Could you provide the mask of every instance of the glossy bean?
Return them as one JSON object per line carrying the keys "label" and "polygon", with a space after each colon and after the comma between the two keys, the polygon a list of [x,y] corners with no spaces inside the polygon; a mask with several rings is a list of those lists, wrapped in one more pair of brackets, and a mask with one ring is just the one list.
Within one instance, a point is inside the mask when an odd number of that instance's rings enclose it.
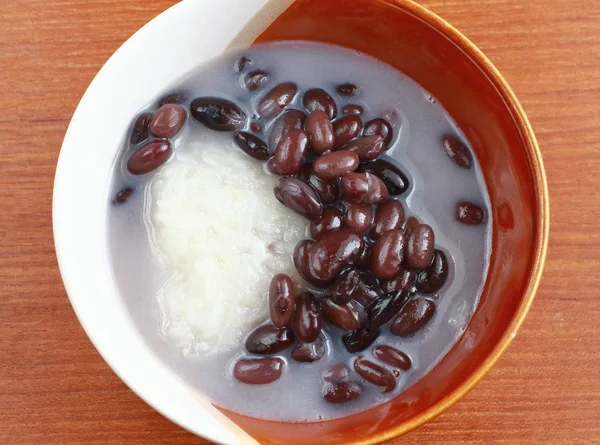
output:
{"label": "glossy bean", "polygon": [[401,272],[395,277],[390,280],[382,280],[380,281],[382,292],[386,294],[400,290],[403,291],[408,291],[412,292],[414,286],[417,279],[417,272],[404,266],[400,266]]}
{"label": "glossy bean", "polygon": [[124,204],[134,192],[133,188],[129,187],[126,187],[118,192],[113,200],[113,204],[120,205],[120,204]]}
{"label": "glossy bean", "polygon": [[338,199],[339,193],[339,186],[337,180],[323,180],[314,174],[312,164],[305,164],[301,171],[300,176],[303,179],[316,189],[324,204],[332,204]]}
{"label": "glossy bean", "polygon": [[473,203],[469,202],[462,202],[457,205],[456,215],[456,219],[460,222],[464,224],[471,225],[478,225],[483,223],[485,219],[485,214],[483,208]]}
{"label": "glossy bean", "polygon": [[446,282],[448,275],[448,262],[445,253],[439,250],[435,250],[433,260],[430,266],[419,274],[417,279],[416,288],[421,294],[432,294],[440,290]]}
{"label": "glossy bean", "polygon": [[390,328],[390,332],[396,336],[407,337],[412,335],[424,327],[433,316],[435,312],[435,306],[432,301],[422,298],[416,298],[418,299],[411,300],[404,306]]}
{"label": "glossy bean", "polygon": [[308,251],[314,246],[315,242],[314,240],[302,240],[296,245],[293,255],[293,261],[296,268],[303,279],[317,287],[323,288],[328,286],[328,281],[319,280],[312,274],[309,265]]}
{"label": "glossy bean", "polygon": [[342,382],[338,383],[326,383],[322,390],[322,395],[327,402],[331,403],[346,403],[356,399],[362,395],[362,387],[358,384],[354,382]]}
{"label": "glossy bean", "polygon": [[134,122],[132,129],[131,128],[130,141],[131,145],[136,145],[144,141],[148,138],[149,134],[149,126],[154,116],[150,113],[144,113],[139,115]]}
{"label": "glossy bean", "polygon": [[322,380],[326,382],[333,383],[339,383],[347,380],[349,376],[349,371],[346,365],[342,363],[337,364],[333,365],[323,372],[322,376]]}
{"label": "glossy bean", "polygon": [[284,274],[277,274],[272,278],[269,289],[269,304],[270,316],[273,323],[277,328],[281,328],[291,323],[293,315],[295,302],[294,285],[290,277]]}
{"label": "glossy bean", "polygon": [[292,175],[300,171],[305,162],[309,144],[309,139],[307,134],[301,130],[293,130],[282,137],[275,151],[276,167],[278,172],[283,175]]}
{"label": "glossy bean", "polygon": [[380,331],[377,329],[373,330],[367,327],[363,327],[342,336],[342,340],[348,352],[353,353],[359,352],[364,350],[370,347],[380,335]]}
{"label": "glossy bean", "polygon": [[173,92],[168,94],[164,96],[159,100],[158,105],[160,107],[166,104],[177,104],[177,105],[181,104],[186,101],[187,97],[186,93],[181,91],[177,92]]}
{"label": "glossy bean", "polygon": [[355,264],[356,266],[364,269],[368,269],[370,265],[372,249],[370,242],[367,238],[363,238],[363,246],[356,259],[355,260]]}
{"label": "glossy bean", "polygon": [[384,148],[389,147],[391,142],[393,138],[393,129],[389,122],[384,119],[378,118],[370,121],[365,124],[363,133],[365,136],[380,135],[383,139]]}
{"label": "glossy bean", "polygon": [[311,274],[319,280],[328,281],[333,279],[343,267],[351,264],[361,249],[363,241],[356,233],[348,229],[341,229],[334,231],[324,233],[316,243],[308,252],[308,262]]}
{"label": "glossy bean", "polygon": [[151,172],[166,162],[169,158],[172,152],[171,144],[167,141],[163,140],[158,140],[148,143],[139,148],[130,158],[127,165],[129,172],[135,175],[142,175]]}
{"label": "glossy bean", "polygon": [[303,98],[303,105],[310,114],[316,110],[320,110],[326,113],[330,120],[334,120],[337,115],[337,106],[334,100],[327,92],[322,89],[311,89],[306,92]]}
{"label": "glossy bean", "polygon": [[187,117],[187,114],[184,108],[179,105],[173,104],[165,104],[158,109],[151,122],[149,128],[150,132],[155,136],[159,138],[170,138],[176,135],[180,131],[184,124]]}
{"label": "glossy bean", "polygon": [[354,362],[354,370],[367,381],[377,386],[383,387],[383,392],[386,393],[392,391],[396,385],[396,379],[392,373],[384,368],[362,357],[358,357]]}
{"label": "glossy bean", "polygon": [[445,135],[442,139],[442,143],[444,151],[447,155],[454,163],[456,165],[461,168],[468,169],[472,166],[472,156],[469,150],[464,143],[455,137],[450,135]]}
{"label": "glossy bean", "polygon": [[370,234],[371,238],[377,239],[389,230],[400,229],[404,220],[405,213],[403,205],[399,201],[391,199],[380,204],[377,208],[375,215],[373,228],[371,229]]}
{"label": "glossy bean", "polygon": [[338,149],[348,143],[359,135],[363,127],[362,121],[360,117],[355,115],[350,115],[336,120],[333,124],[333,128],[335,139],[334,149]]}
{"label": "glossy bean", "polygon": [[314,189],[307,183],[299,179],[291,177],[285,177],[280,179],[278,184],[275,188],[275,194],[281,196],[281,202],[287,207],[299,214],[304,216],[313,221],[317,220],[322,216],[323,206],[320,197]]}
{"label": "glossy bean", "polygon": [[242,149],[245,153],[254,158],[260,160],[264,160],[268,159],[269,155],[267,146],[265,142],[255,135],[251,133],[242,131],[236,133],[234,137],[234,141],[238,147]]}
{"label": "glossy bean", "polygon": [[364,232],[371,227],[373,220],[373,208],[369,205],[364,205],[353,202],[347,202],[344,206],[344,225],[348,228],[360,233]]}
{"label": "glossy bean", "polygon": [[309,136],[312,150],[317,154],[321,154],[333,148],[335,141],[333,126],[326,112],[318,109],[309,114],[304,124],[304,128]]}
{"label": "glossy bean", "polygon": [[299,130],[303,128],[306,116],[302,111],[291,109],[293,110],[287,110],[276,120],[271,129],[269,139],[269,146],[272,151],[277,147],[282,137],[294,129]]}
{"label": "glossy bean", "polygon": [[353,300],[362,304],[365,308],[369,306],[382,295],[377,281],[372,275],[364,271],[359,270],[355,268],[349,268],[339,275],[329,289],[332,301],[341,305],[349,302]]}
{"label": "glossy bean", "polygon": [[408,235],[409,236],[411,231],[420,224],[419,220],[415,217],[411,216],[412,217],[407,218],[402,225],[402,230],[406,239],[408,239]]}
{"label": "glossy bean", "polygon": [[343,176],[356,170],[359,165],[359,156],[355,153],[344,150],[332,152],[323,155],[316,159],[313,164],[313,171],[315,175],[321,179],[328,180],[332,180]]}
{"label": "glossy bean", "polygon": [[284,361],[279,358],[260,358],[242,359],[238,360],[234,366],[233,373],[236,379],[243,383],[250,384],[266,384],[271,383],[280,378],[284,368]]}
{"label": "glossy bean", "polygon": [[341,305],[336,304],[329,298],[320,299],[323,315],[326,321],[346,331],[353,331],[364,325],[367,321],[367,313],[363,306],[359,303],[353,300]]}
{"label": "glossy bean", "polygon": [[357,153],[361,161],[370,161],[376,159],[382,152],[384,147],[383,138],[378,135],[371,135],[358,138],[351,141],[342,147],[342,149]]}
{"label": "glossy bean", "polygon": [[364,112],[364,108],[361,105],[357,104],[347,104],[342,108],[342,112],[343,114],[352,115],[360,115]]}
{"label": "glossy bean", "polygon": [[270,76],[268,72],[261,70],[257,70],[247,74],[244,79],[244,86],[250,91],[254,91],[258,89],[264,85],[269,81]]}
{"label": "glossy bean", "polygon": [[396,166],[387,160],[381,159],[377,159],[377,160],[362,164],[357,170],[362,173],[370,173],[375,175],[383,181],[390,195],[399,195],[405,192],[409,187],[409,181],[405,174]]}
{"label": "glossy bean", "polygon": [[323,320],[320,307],[320,303],[311,292],[305,291],[296,298],[296,309],[294,315],[293,324],[296,335],[302,341],[306,343],[310,343],[314,341],[318,338],[322,328]]}
{"label": "glossy bean", "polygon": [[274,117],[281,113],[294,99],[298,90],[297,85],[291,82],[286,82],[276,86],[265,95],[259,102],[257,106],[257,111],[262,118],[269,119]]}
{"label": "glossy bean", "polygon": [[234,66],[234,70],[238,73],[242,71],[248,66],[252,65],[252,60],[244,56],[241,56],[236,62]]}
{"label": "glossy bean", "polygon": [[277,169],[275,156],[273,156],[269,158],[266,164],[267,170],[271,173],[279,176],[281,175]]}
{"label": "glossy bean", "polygon": [[425,269],[429,267],[433,259],[435,246],[435,238],[434,233],[430,226],[426,224],[421,224],[414,227],[408,234],[404,255],[404,259],[407,266],[413,269]]}
{"label": "glossy bean", "polygon": [[388,345],[378,345],[373,349],[373,353],[374,357],[389,365],[393,366],[405,371],[411,369],[412,363],[408,355],[398,349]]}
{"label": "glossy bean", "polygon": [[212,130],[224,132],[229,131],[241,130],[246,124],[247,116],[237,105],[230,101],[224,99],[213,97],[202,97],[193,100],[190,106],[191,115],[196,120]]}
{"label": "glossy bean", "polygon": [[245,347],[249,353],[265,355],[268,354],[276,354],[292,346],[295,339],[294,333],[290,327],[286,327],[278,328],[272,325],[263,325],[254,330],[248,337],[245,343]]}
{"label": "glossy bean", "polygon": [[373,248],[371,256],[371,268],[372,272],[376,277],[389,280],[395,277],[401,272],[400,267],[402,264],[404,256],[404,238],[402,230],[389,230],[382,235],[376,242]]}
{"label": "glossy bean", "polygon": [[369,309],[369,327],[372,329],[377,329],[392,320],[401,310],[410,297],[410,293],[407,291],[397,291],[386,295],[382,298],[376,301]]}
{"label": "glossy bean", "polygon": [[377,176],[369,173],[348,173],[342,178],[341,187],[343,195],[350,201],[357,202],[361,204],[368,205],[377,204],[388,199],[389,195],[385,185]]}
{"label": "glossy bean", "polygon": [[342,96],[348,97],[351,96],[358,96],[360,92],[360,88],[356,85],[351,83],[344,83],[346,84],[341,84],[336,87],[336,91]]}
{"label": "glossy bean", "polygon": [[320,219],[315,222],[311,223],[311,234],[314,239],[318,239],[323,233],[342,228],[343,222],[343,218],[339,210],[335,207],[328,207],[324,209],[324,210],[322,215]]}
{"label": "glossy bean", "polygon": [[316,361],[320,359],[325,355],[326,351],[326,345],[320,337],[311,343],[299,342],[292,348],[291,356],[295,361],[302,362],[310,363]]}

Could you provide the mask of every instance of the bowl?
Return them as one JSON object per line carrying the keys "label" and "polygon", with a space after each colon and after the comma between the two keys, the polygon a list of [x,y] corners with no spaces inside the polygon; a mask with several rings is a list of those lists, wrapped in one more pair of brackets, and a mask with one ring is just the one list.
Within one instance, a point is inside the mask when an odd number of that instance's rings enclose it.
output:
{"label": "bowl", "polygon": [[[278,444],[297,445],[322,444],[374,444],[396,437],[430,420],[464,396],[494,365],[516,334],[532,302],[541,277],[548,237],[548,192],[540,151],[529,123],[515,95],[491,62],[465,37],[436,15],[409,0],[319,0],[220,0],[184,0],[143,27],[112,56],[88,88],[75,113],[65,137],[56,172],[53,208],[53,223],[58,262],[69,298],[83,327],[104,359],[130,388],[162,414],[193,433],[222,444]],[[493,221],[490,267],[480,302],[463,335],[441,362],[417,383],[387,403],[342,419],[316,423],[285,423],[260,420],[219,409],[189,387],[154,355],[133,324],[111,274],[106,239],[108,198],[111,169],[132,117],[157,93],[201,63],[231,47],[278,40],[311,40],[336,44],[362,51],[386,62],[413,78],[441,102],[468,138],[479,159],[490,196]]]}

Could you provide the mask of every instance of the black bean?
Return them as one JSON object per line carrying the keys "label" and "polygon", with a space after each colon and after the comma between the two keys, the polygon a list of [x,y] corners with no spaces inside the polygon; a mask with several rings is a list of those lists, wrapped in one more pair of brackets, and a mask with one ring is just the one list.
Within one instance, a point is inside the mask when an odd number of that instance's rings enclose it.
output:
{"label": "black bean", "polygon": [[339,210],[335,207],[327,207],[323,212],[322,216],[319,220],[311,224],[311,234],[313,238],[318,239],[323,233],[342,228],[343,222],[343,218]]}
{"label": "black bean", "polygon": [[284,361],[279,358],[271,358],[263,358],[241,359],[236,362],[233,373],[236,379],[243,383],[250,384],[267,384],[275,381],[280,378],[284,367]]}
{"label": "black bean", "polygon": [[331,285],[329,290],[331,295],[331,299],[337,304],[344,304],[353,300],[359,302],[365,307],[369,306],[382,295],[376,279],[369,273],[353,268],[346,270],[336,278],[335,282]]}
{"label": "black bean", "polygon": [[485,214],[483,208],[473,203],[469,202],[462,202],[458,204],[456,212],[456,219],[460,222],[464,224],[471,225],[478,225],[483,223],[485,219]]}
{"label": "black bean", "polygon": [[369,314],[369,327],[372,329],[377,329],[393,319],[401,310],[410,297],[410,293],[407,291],[397,291],[386,295],[382,298],[378,300],[370,307]]}
{"label": "black bean", "polygon": [[446,282],[448,275],[448,264],[446,256],[441,250],[435,250],[433,260],[430,266],[423,272],[419,273],[416,285],[416,289],[422,294],[432,294],[440,290]]}
{"label": "black bean", "polygon": [[362,247],[362,239],[354,232],[348,229],[342,229],[334,231],[326,232],[320,238],[308,251],[308,262],[311,274],[320,280],[327,281],[332,280],[342,268],[351,264],[359,253]]}
{"label": "black bean", "polygon": [[290,277],[284,274],[276,274],[271,281],[269,289],[269,306],[271,319],[276,327],[281,328],[291,323],[294,310],[295,299],[294,286]]}
{"label": "black bean", "polygon": [[278,184],[275,188],[275,194],[281,196],[281,202],[287,207],[299,214],[304,216],[313,221],[317,220],[322,216],[323,206],[320,197],[314,189],[305,182],[297,178],[289,177],[285,177],[280,179]]}
{"label": "black bean", "polygon": [[336,91],[342,96],[355,96],[359,95],[360,91],[360,89],[357,85],[349,83],[344,83],[346,84],[341,84],[337,86]]}
{"label": "black bean", "polygon": [[312,293],[305,291],[297,297],[293,323],[295,332],[299,339],[306,343],[310,343],[314,341],[318,338],[322,328],[323,320],[319,302]]}
{"label": "black bean", "polygon": [[342,178],[341,185],[342,191],[346,199],[366,205],[378,204],[388,199],[389,195],[385,185],[379,177],[369,173],[348,173]]}
{"label": "black bean", "polygon": [[169,141],[161,140],[157,140],[148,143],[139,148],[130,158],[127,165],[129,172],[135,175],[140,175],[148,173],[154,170],[166,162],[170,157],[172,150],[171,145]]}
{"label": "black bean", "polygon": [[442,138],[442,142],[444,151],[457,166],[461,168],[468,169],[472,166],[472,157],[470,152],[466,145],[459,140],[455,137],[450,135],[446,135]]}
{"label": "black bean", "polygon": [[397,276],[390,280],[381,280],[380,282],[382,291],[386,294],[400,290],[405,291],[413,292],[413,288],[417,279],[417,274],[414,270],[401,266],[400,269],[401,270]]}
{"label": "black bean", "polygon": [[396,385],[396,381],[394,375],[384,368],[362,357],[358,357],[354,362],[354,370],[368,382],[384,388],[383,392],[386,393],[392,391]]}
{"label": "black bean", "polygon": [[178,105],[183,103],[186,99],[187,98],[185,93],[180,91],[176,92],[170,93],[164,96],[159,100],[158,105],[160,107],[166,104],[176,104]]}
{"label": "black bean", "polygon": [[413,269],[425,269],[429,267],[433,259],[434,254],[435,242],[434,232],[428,224],[420,224],[412,229],[408,235],[405,248],[404,259],[407,266]]}
{"label": "black bean", "polygon": [[309,264],[308,251],[314,246],[315,242],[314,240],[302,240],[297,245],[294,251],[293,256],[294,264],[300,275],[308,282],[314,285],[314,286],[323,288],[328,286],[328,281],[320,280],[313,275],[310,269]]}
{"label": "black bean", "polygon": [[359,135],[363,127],[362,119],[358,116],[350,115],[336,120],[333,124],[333,128],[335,139],[334,149],[338,149],[348,143]]}
{"label": "black bean", "polygon": [[139,115],[135,121],[132,128],[130,138],[130,142],[133,146],[144,141],[148,138],[149,134],[149,126],[153,116],[151,113],[144,113]]}
{"label": "black bean", "polygon": [[400,202],[396,200],[389,200],[380,204],[377,208],[373,227],[370,232],[370,236],[374,239],[381,237],[387,231],[395,229],[400,229],[404,220],[405,213],[404,208]]}
{"label": "black bean", "polygon": [[384,183],[390,195],[399,195],[405,192],[409,187],[409,181],[405,174],[397,167],[389,161],[382,159],[377,159],[377,160],[362,164],[357,170],[358,171],[364,173],[370,173],[379,177]]}
{"label": "black bean", "polygon": [[372,135],[354,139],[341,148],[342,150],[346,150],[357,153],[361,161],[370,161],[376,159],[382,152],[384,148],[384,141],[382,137],[378,135]]}
{"label": "black bean", "polygon": [[324,204],[331,204],[338,200],[339,193],[339,186],[337,180],[324,180],[315,175],[313,171],[313,165],[308,163],[300,171],[299,177],[309,183],[320,195]]}
{"label": "black bean", "polygon": [[268,72],[261,70],[257,70],[247,74],[245,77],[244,82],[245,87],[250,91],[254,91],[258,89],[264,85],[269,81],[270,76]]}
{"label": "black bean", "polygon": [[363,306],[359,303],[353,300],[341,305],[336,304],[329,298],[320,299],[321,303],[321,306],[324,317],[328,322],[346,331],[353,331],[364,325],[367,321],[367,313]]}
{"label": "black bean", "polygon": [[272,325],[265,325],[257,328],[249,335],[245,343],[247,351],[254,354],[276,354],[292,346],[295,339],[294,334],[291,328],[286,326],[281,328],[278,328]]}
{"label": "black bean", "polygon": [[331,403],[345,403],[354,400],[362,395],[362,387],[358,384],[354,382],[342,382],[337,384],[329,383],[325,384],[322,390],[322,394],[325,400]]}
{"label": "black bean", "polygon": [[377,329],[373,330],[367,327],[363,327],[349,333],[343,336],[342,340],[348,352],[353,353],[362,351],[370,347],[380,335],[380,331]]}
{"label": "black bean", "polygon": [[373,220],[373,210],[372,206],[351,202],[344,203],[344,225],[348,228],[360,233],[364,232],[371,227]]}
{"label": "black bean", "polygon": [[224,99],[213,97],[202,97],[193,100],[190,107],[192,117],[209,128],[216,131],[230,131],[241,130],[246,124],[246,115],[237,105],[230,101]]}
{"label": "black bean", "polygon": [[292,348],[291,355],[293,359],[299,362],[305,362],[310,363],[316,361],[320,359],[325,355],[326,351],[326,346],[320,337],[311,343],[299,342]]}
{"label": "black bean", "polygon": [[404,236],[402,230],[388,230],[378,239],[373,247],[371,255],[371,270],[374,275],[379,278],[388,280],[393,278],[401,272],[400,265],[401,267],[404,257]]}
{"label": "black bean", "polygon": [[321,110],[326,113],[330,120],[334,120],[337,115],[337,106],[334,100],[327,92],[322,89],[311,89],[306,92],[303,98],[303,105],[310,114],[316,110]]}
{"label": "black bean", "polygon": [[260,160],[267,160],[269,156],[268,149],[266,143],[254,134],[245,131],[241,131],[236,133],[234,137],[234,141],[238,147],[242,149],[245,153],[254,158]]}
{"label": "black bean", "polygon": [[127,187],[117,193],[113,201],[114,204],[121,205],[119,204],[124,204],[133,193],[134,192],[133,188]]}
{"label": "black bean", "polygon": [[373,350],[373,355],[378,359],[388,364],[399,368],[405,371],[411,368],[412,363],[408,355],[401,351],[395,348],[388,345],[377,345]]}
{"label": "black bean", "polygon": [[281,113],[294,99],[298,90],[297,85],[291,82],[286,82],[276,86],[263,97],[258,104],[257,109],[260,116],[266,119],[269,119],[274,117]]}
{"label": "black bean", "polygon": [[435,311],[435,306],[432,301],[422,298],[416,298],[418,299],[411,300],[403,307],[400,313],[390,328],[390,332],[395,335],[402,337],[407,337],[412,335],[424,327],[433,316]]}
{"label": "black bean", "polygon": [[388,148],[393,138],[393,130],[391,125],[384,119],[379,118],[370,121],[365,124],[363,135],[368,136],[375,135],[379,135],[384,139],[384,148]]}

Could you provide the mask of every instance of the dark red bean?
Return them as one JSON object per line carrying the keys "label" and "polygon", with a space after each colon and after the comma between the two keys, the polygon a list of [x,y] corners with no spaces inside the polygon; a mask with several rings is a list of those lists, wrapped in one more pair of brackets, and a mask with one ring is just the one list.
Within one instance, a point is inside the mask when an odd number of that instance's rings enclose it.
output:
{"label": "dark red bean", "polygon": [[275,194],[281,196],[281,202],[287,207],[299,214],[304,216],[313,221],[317,221],[322,216],[323,206],[320,197],[314,189],[307,183],[299,179],[291,177],[285,177],[280,179],[278,184],[275,188]]}
{"label": "dark red bean", "polygon": [[342,363],[338,363],[328,368],[322,375],[322,380],[326,382],[333,383],[339,383],[347,380],[349,376],[349,371],[346,365]]}
{"label": "dark red bean", "polygon": [[300,171],[305,162],[309,141],[308,135],[303,130],[293,130],[282,137],[275,151],[276,167],[280,174],[285,175],[292,175]]}
{"label": "dark red bean", "polygon": [[372,329],[377,329],[392,320],[401,310],[410,297],[410,293],[407,291],[397,291],[386,295],[382,298],[376,301],[369,309],[369,327]]}
{"label": "dark red bean", "polygon": [[322,394],[325,400],[331,403],[346,403],[356,399],[362,395],[362,387],[358,384],[354,382],[342,382],[337,384],[329,383],[325,384],[322,390]]}
{"label": "dark red bean", "polygon": [[272,325],[265,325],[257,328],[249,335],[245,343],[247,351],[253,354],[276,354],[292,346],[295,339],[294,333],[290,327],[286,327],[278,328]]}
{"label": "dark red bean", "polygon": [[374,175],[369,173],[348,173],[342,178],[341,185],[343,195],[350,201],[357,202],[361,204],[368,205],[377,204],[388,199],[388,192],[384,184],[381,179]]}
{"label": "dark red bean", "polygon": [[311,89],[306,92],[303,98],[303,105],[310,114],[316,110],[320,110],[326,113],[330,120],[334,120],[337,115],[337,106],[333,98],[325,91],[321,89]]}
{"label": "dark red bean", "polygon": [[275,175],[280,175],[279,171],[277,170],[275,158],[274,156],[273,156],[269,158],[266,165],[269,172]]}
{"label": "dark red bean", "polygon": [[374,221],[374,225],[370,232],[370,236],[374,239],[381,237],[387,231],[395,229],[400,229],[404,220],[405,213],[403,205],[398,200],[389,200],[380,204],[377,208]]}
{"label": "dark red bean", "polygon": [[483,208],[473,203],[469,202],[462,202],[458,204],[456,212],[456,219],[460,222],[464,224],[471,225],[478,225],[483,223],[485,218],[485,214]]}
{"label": "dark red bean", "polygon": [[363,327],[344,335],[342,338],[342,340],[348,352],[353,353],[359,352],[364,350],[370,347],[380,335],[380,331],[377,329],[373,330],[369,328]]}
{"label": "dark red bean", "polygon": [[352,263],[361,249],[363,241],[356,233],[348,229],[342,229],[334,231],[326,232],[320,238],[308,251],[308,262],[310,271],[313,276],[320,280],[327,281],[332,280],[342,268]]}
{"label": "dark red bean", "polygon": [[425,269],[429,267],[433,259],[434,254],[435,242],[434,232],[428,224],[420,224],[412,229],[408,234],[405,250],[404,259],[408,267],[414,269]]}
{"label": "dark red bean", "polygon": [[317,154],[321,154],[333,148],[335,141],[333,126],[326,112],[319,110],[315,110],[307,116],[304,126],[305,131],[309,134],[312,150]]}
{"label": "dark red bean", "polygon": [[448,264],[446,256],[441,250],[435,250],[433,260],[430,266],[424,271],[419,274],[416,285],[416,289],[422,294],[432,294],[440,290],[446,282],[448,275]]}
{"label": "dark red bean", "polygon": [[251,59],[248,58],[244,56],[241,57],[241,58],[237,60],[234,66],[234,70],[238,73],[244,70],[246,67],[251,65],[252,63]]}
{"label": "dark red bean", "polygon": [[360,303],[365,307],[369,306],[376,300],[381,297],[381,292],[376,279],[371,274],[352,268],[342,272],[330,287],[330,298],[337,304],[341,305],[354,300]]}
{"label": "dark red bean", "polygon": [[281,113],[294,99],[298,90],[297,85],[291,82],[286,82],[276,86],[263,97],[258,104],[257,109],[260,116],[266,119],[269,119],[274,117]]}
{"label": "dark red bean", "polygon": [[298,342],[292,349],[291,353],[291,357],[295,360],[299,362],[305,362],[310,363],[318,360],[322,358],[325,354],[326,350],[326,346],[319,336],[314,342],[310,343]]}
{"label": "dark red bean", "polygon": [[364,131],[363,133],[365,136],[378,135],[382,136],[384,145],[384,148],[388,148],[393,138],[393,130],[391,125],[384,119],[379,118],[370,121],[365,124]]}
{"label": "dark red bean", "polygon": [[337,86],[336,91],[342,96],[348,97],[351,96],[358,96],[360,92],[360,88],[357,85],[349,83],[345,83]]}
{"label": "dark red bean", "polygon": [[375,175],[383,181],[390,195],[399,195],[405,192],[409,187],[409,181],[405,174],[397,167],[389,161],[383,159],[379,159],[374,161],[363,164],[356,170],[363,173],[370,173]]}
{"label": "dark red bean", "polygon": [[391,293],[397,291],[412,291],[413,288],[417,279],[417,274],[414,270],[407,268],[401,265],[400,268],[401,272],[394,278],[390,280],[381,280],[380,284],[381,288],[384,293]]}
{"label": "dark red bean", "polygon": [[276,274],[271,281],[269,289],[269,305],[271,320],[276,327],[280,328],[291,323],[293,315],[295,299],[294,285],[290,277],[284,274]]}
{"label": "dark red bean", "polygon": [[333,124],[333,128],[335,139],[334,149],[338,149],[348,143],[359,135],[363,127],[362,119],[358,116],[350,115],[336,120]]}
{"label": "dark red bean", "polygon": [[357,153],[361,161],[370,161],[376,159],[382,152],[384,147],[383,138],[377,134],[372,136],[367,136],[355,139],[342,147],[342,149]]}
{"label": "dark red bean", "polygon": [[300,340],[306,343],[310,343],[314,341],[318,338],[322,328],[323,320],[319,302],[312,293],[305,291],[296,298],[296,308],[293,321],[294,329],[296,334]]}
{"label": "dark red bean", "polygon": [[354,362],[354,370],[368,382],[384,388],[383,392],[386,393],[392,391],[396,385],[396,381],[394,375],[384,368],[362,357],[358,357]]}
{"label": "dark red bean", "polygon": [[135,175],[140,175],[148,173],[154,170],[166,162],[170,156],[172,151],[170,141],[160,140],[154,141],[144,145],[135,152],[128,161],[128,168],[129,172]]}
{"label": "dark red bean", "polygon": [[192,117],[209,128],[216,131],[230,131],[241,130],[246,124],[246,115],[237,105],[230,101],[224,99],[213,97],[202,97],[193,100],[190,107]]}
{"label": "dark red bean", "polygon": [[118,192],[113,200],[113,204],[119,205],[125,203],[133,193],[134,191],[131,187],[127,187]]}
{"label": "dark red bean", "polygon": [[405,371],[411,369],[412,363],[408,355],[401,351],[393,347],[386,345],[377,345],[373,350],[373,355],[378,359],[385,363],[398,368]]}
{"label": "dark red bean", "polygon": [[303,128],[306,116],[301,110],[286,110],[281,117],[275,122],[271,130],[269,140],[269,147],[274,151],[281,139],[281,138],[294,129],[299,130]]}
{"label": "dark red bean", "polygon": [[280,378],[284,367],[284,361],[280,358],[258,358],[242,359],[238,360],[234,366],[233,373],[236,379],[243,383],[250,384],[266,384],[271,383]]}
{"label": "dark red bean", "polygon": [[367,312],[361,304],[352,300],[342,305],[335,304],[330,298],[325,298],[320,300],[324,318],[330,323],[338,327],[347,331],[353,331],[364,325],[367,321]]}
{"label": "dark red bean", "polygon": [[153,116],[151,113],[144,113],[139,115],[135,121],[132,128],[130,138],[130,142],[133,146],[144,141],[148,138],[149,134],[149,126]]}
{"label": "dark red bean", "polygon": [[347,202],[344,206],[344,225],[348,228],[360,233],[365,232],[371,225],[373,221],[373,210],[372,206],[351,202]]}
{"label": "dark red bean", "polygon": [[367,269],[370,267],[370,262],[372,247],[367,238],[363,238],[363,247],[355,260],[355,265],[360,268]]}
{"label": "dark red bean", "polygon": [[390,329],[392,334],[402,337],[410,336],[425,326],[429,320],[433,317],[435,310],[435,306],[432,301],[422,298],[418,298],[409,301],[402,309]]}
{"label": "dark red bean", "polygon": [[318,239],[323,233],[342,228],[343,222],[343,218],[340,212],[337,208],[333,207],[327,207],[323,212],[321,217],[318,221],[311,223],[311,234],[313,238]]}
{"label": "dark red bean", "polygon": [[255,122],[253,122],[250,124],[250,128],[252,132],[256,133],[260,133],[262,130],[262,128],[260,124]]}
{"label": "dark red bean", "polygon": [[176,104],[178,105],[183,103],[186,99],[186,94],[183,92],[174,92],[166,95],[159,100],[159,107],[160,107],[166,104]]}
{"label": "dark red bean", "polygon": [[347,104],[342,108],[342,112],[343,114],[354,115],[360,115],[364,112],[364,108],[360,105],[356,104]]}
{"label": "dark red bean", "polygon": [[258,89],[264,85],[269,81],[270,76],[268,72],[259,70],[248,73],[244,80],[244,84],[246,88],[250,91],[254,91]]}
{"label": "dark red bean", "polygon": [[379,278],[388,280],[393,278],[401,272],[400,268],[402,264],[404,255],[404,238],[402,230],[389,230],[382,235],[376,242],[373,248],[371,256],[371,269],[374,275]]}
{"label": "dark red bean", "polygon": [[187,114],[184,108],[175,104],[165,104],[158,109],[151,122],[149,128],[150,132],[155,136],[159,138],[170,138],[176,135],[180,131],[184,124],[187,117]]}
{"label": "dark red bean", "polygon": [[268,149],[266,143],[254,134],[245,131],[241,131],[236,133],[234,137],[234,141],[238,147],[242,149],[245,153],[254,158],[260,160],[267,160],[269,156]]}
{"label": "dark red bean", "polygon": [[355,153],[344,150],[332,152],[323,155],[316,159],[313,164],[313,172],[318,177],[325,180],[332,180],[341,177],[346,174],[354,171],[359,165],[359,156]]}
{"label": "dark red bean", "polygon": [[468,169],[472,166],[472,157],[470,152],[466,145],[459,140],[455,137],[450,135],[445,135],[442,140],[443,146],[444,151],[457,166],[461,168]]}
{"label": "dark red bean", "polygon": [[402,230],[405,234],[405,238],[408,239],[408,237],[413,229],[420,224],[419,220],[415,217],[411,216],[411,217],[407,218],[405,222],[402,225]]}
{"label": "dark red bean", "polygon": [[328,286],[328,282],[317,279],[310,270],[309,263],[308,252],[314,245],[316,241],[310,240],[302,240],[297,245],[293,254],[293,261],[300,275],[307,281],[317,287],[323,288]]}
{"label": "dark red bean", "polygon": [[323,203],[327,204],[331,204],[338,200],[339,192],[338,180],[323,180],[316,176],[313,171],[312,164],[307,163],[302,169],[299,175],[299,177],[307,182],[314,187],[322,198]]}

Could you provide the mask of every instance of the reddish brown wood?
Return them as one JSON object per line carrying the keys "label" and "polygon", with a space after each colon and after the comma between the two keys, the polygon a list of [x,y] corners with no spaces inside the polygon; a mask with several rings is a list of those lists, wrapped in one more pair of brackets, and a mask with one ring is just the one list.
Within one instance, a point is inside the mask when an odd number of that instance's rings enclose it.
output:
{"label": "reddish brown wood", "polygon": [[[92,77],[115,49],[142,25],[175,1],[113,0],[0,0],[0,72],[2,115],[0,119],[0,195],[2,206],[0,221],[0,444],[102,445],[206,445],[154,412],[115,376],[89,342],[73,313],[60,280],[53,249],[51,225],[51,193],[56,158],[71,115]],[[600,353],[597,346],[600,335],[600,194],[598,183],[600,176],[600,5],[597,0],[425,0],[420,2],[451,22],[481,47],[502,72],[523,103],[537,134],[546,161],[552,208],[550,247],[546,271],[536,302],[517,339],[494,370],[462,401],[437,419],[389,445],[456,444],[594,444],[600,439]]]}

